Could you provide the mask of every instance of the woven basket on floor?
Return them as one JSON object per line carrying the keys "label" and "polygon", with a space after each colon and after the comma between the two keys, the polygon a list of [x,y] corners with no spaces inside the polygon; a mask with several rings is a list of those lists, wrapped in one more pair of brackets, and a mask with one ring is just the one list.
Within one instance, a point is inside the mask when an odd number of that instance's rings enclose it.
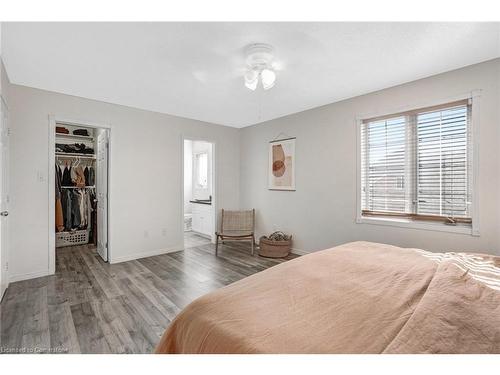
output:
{"label": "woven basket on floor", "polygon": [[291,245],[292,243],[291,236],[289,241],[272,241],[261,237],[259,247],[259,255],[265,257],[276,258],[280,258],[288,256],[291,250]]}
{"label": "woven basket on floor", "polygon": [[60,232],[56,233],[56,247],[70,246],[87,244],[89,241],[89,235],[88,230],[76,230],[68,232]]}

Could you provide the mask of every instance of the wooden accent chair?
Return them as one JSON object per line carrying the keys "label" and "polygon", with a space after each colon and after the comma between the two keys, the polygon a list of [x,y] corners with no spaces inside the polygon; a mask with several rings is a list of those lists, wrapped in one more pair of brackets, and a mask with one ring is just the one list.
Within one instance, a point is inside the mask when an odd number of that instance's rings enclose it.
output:
{"label": "wooden accent chair", "polygon": [[216,247],[215,252],[217,257],[218,251],[219,237],[223,242],[227,240],[232,241],[251,241],[251,254],[254,255],[255,241],[255,237],[254,233],[255,225],[255,209],[244,211],[229,211],[222,209],[222,213],[221,228],[220,232],[216,232]]}

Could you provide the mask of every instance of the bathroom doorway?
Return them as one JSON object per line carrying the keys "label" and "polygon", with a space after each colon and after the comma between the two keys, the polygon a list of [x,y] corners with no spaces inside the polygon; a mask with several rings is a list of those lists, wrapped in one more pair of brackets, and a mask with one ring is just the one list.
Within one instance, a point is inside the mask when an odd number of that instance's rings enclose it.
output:
{"label": "bathroom doorway", "polygon": [[203,140],[183,139],[183,227],[184,249],[209,245],[214,241],[216,228],[215,189],[215,165],[214,161],[215,157],[215,144],[211,142]]}

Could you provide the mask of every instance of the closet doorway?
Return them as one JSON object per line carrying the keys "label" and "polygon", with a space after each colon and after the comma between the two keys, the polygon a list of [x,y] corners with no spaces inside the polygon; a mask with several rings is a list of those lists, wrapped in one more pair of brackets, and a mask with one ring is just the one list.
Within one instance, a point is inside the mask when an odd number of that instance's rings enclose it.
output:
{"label": "closet doorway", "polygon": [[108,221],[109,213],[109,157],[110,131],[109,127],[55,119],[51,117],[50,126],[50,140],[52,147],[50,159],[49,192],[50,231],[49,240],[49,274],[53,274],[56,269],[56,260],[70,261],[80,255],[84,257],[89,256],[99,258],[106,262],[109,260],[109,225]]}
{"label": "closet doorway", "polygon": [[207,245],[214,242],[217,219],[216,221],[215,181],[215,143],[203,140],[183,139],[182,155],[183,165],[183,229],[184,249],[188,248]]}

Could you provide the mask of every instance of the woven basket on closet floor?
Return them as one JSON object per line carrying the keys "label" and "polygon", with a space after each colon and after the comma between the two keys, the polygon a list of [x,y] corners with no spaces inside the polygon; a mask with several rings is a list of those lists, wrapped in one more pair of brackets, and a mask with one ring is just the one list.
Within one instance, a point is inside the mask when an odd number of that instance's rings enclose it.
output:
{"label": "woven basket on closet floor", "polygon": [[60,232],[56,233],[56,247],[70,246],[87,244],[89,241],[89,234],[87,229],[83,230],[76,230],[68,232]]}
{"label": "woven basket on closet floor", "polygon": [[288,256],[291,250],[291,245],[292,243],[291,236],[289,241],[272,241],[261,237],[259,247],[259,255],[265,257],[276,258],[280,258]]}

